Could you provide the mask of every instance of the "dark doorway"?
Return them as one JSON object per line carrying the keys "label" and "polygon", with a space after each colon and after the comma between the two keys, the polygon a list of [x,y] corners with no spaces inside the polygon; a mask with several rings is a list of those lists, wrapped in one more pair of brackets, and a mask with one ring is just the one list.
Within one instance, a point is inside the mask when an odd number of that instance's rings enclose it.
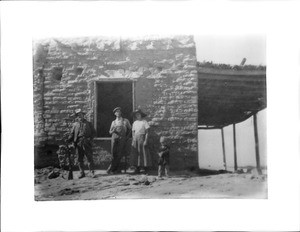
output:
{"label": "dark doorway", "polygon": [[113,109],[118,106],[122,108],[122,116],[127,119],[132,123],[133,99],[133,83],[130,81],[122,82],[117,81],[115,82],[97,82],[97,127],[96,125],[97,133],[97,137],[110,137],[109,132],[110,127],[112,122],[115,118],[115,116],[113,113]]}

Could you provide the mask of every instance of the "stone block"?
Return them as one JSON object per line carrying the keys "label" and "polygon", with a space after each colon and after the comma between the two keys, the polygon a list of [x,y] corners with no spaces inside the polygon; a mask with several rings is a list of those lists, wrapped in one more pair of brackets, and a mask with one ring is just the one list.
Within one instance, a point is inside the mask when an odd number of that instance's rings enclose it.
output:
{"label": "stone block", "polygon": [[72,109],[80,108],[79,107],[79,105],[69,105],[65,108]]}
{"label": "stone block", "polygon": [[43,118],[47,119],[53,117],[49,114],[45,114],[44,113]]}
{"label": "stone block", "polygon": [[44,96],[47,96],[52,97],[56,96],[56,94],[52,92],[49,92],[45,91]]}
{"label": "stone block", "polygon": [[58,127],[57,130],[59,132],[66,132],[70,131],[70,128],[64,127]]}
{"label": "stone block", "polygon": [[86,97],[88,94],[85,92],[78,92],[80,93],[75,93],[74,96],[79,97]]}
{"label": "stone block", "polygon": [[49,134],[47,135],[52,136],[56,136],[61,134],[59,132],[51,131],[47,133]]}
{"label": "stone block", "polygon": [[51,114],[55,114],[55,115],[61,112],[59,111],[61,110],[57,110],[53,109],[52,111],[51,109],[49,113]]}
{"label": "stone block", "polygon": [[71,110],[60,110],[60,113],[63,114],[71,114],[75,111]]}

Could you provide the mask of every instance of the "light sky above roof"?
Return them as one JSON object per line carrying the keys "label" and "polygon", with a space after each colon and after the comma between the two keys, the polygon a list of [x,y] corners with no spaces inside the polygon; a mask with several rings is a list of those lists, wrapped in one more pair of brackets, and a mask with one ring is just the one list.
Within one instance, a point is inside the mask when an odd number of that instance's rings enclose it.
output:
{"label": "light sky above roof", "polygon": [[195,35],[195,40],[197,52],[197,60],[201,62],[206,61],[211,61],[215,63],[221,63],[235,65],[239,65],[244,57],[247,59],[245,65],[266,65],[266,40],[265,36],[261,35],[249,35],[246,34],[242,35]]}

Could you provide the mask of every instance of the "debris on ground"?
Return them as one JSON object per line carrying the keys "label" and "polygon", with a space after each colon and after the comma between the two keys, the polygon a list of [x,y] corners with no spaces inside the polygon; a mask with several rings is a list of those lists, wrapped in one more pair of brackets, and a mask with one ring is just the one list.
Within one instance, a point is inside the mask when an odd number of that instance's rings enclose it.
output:
{"label": "debris on ground", "polygon": [[35,170],[35,200],[61,200],[114,199],[128,199],[171,198],[175,199],[188,198],[197,198],[201,199],[212,198],[245,198],[249,199],[254,198],[267,198],[267,174],[257,175],[250,173],[240,173],[226,172],[206,170],[190,172],[184,171],[171,173],[171,177],[166,177],[158,178],[156,172],[148,174],[130,174],[124,173],[108,175],[103,170],[96,170],[94,178],[85,177],[87,178],[78,179],[79,171],[74,171],[74,180],[69,180],[58,177],[62,170],[50,167],[39,170]]}
{"label": "debris on ground", "polygon": [[80,191],[79,190],[75,190],[70,188],[65,188],[67,189],[64,189],[58,192],[60,193],[58,193],[60,196],[65,195],[71,195],[75,193],[79,193]]}
{"label": "debris on ground", "polygon": [[56,178],[60,176],[60,172],[54,170],[52,171],[48,174],[48,179],[52,179]]}

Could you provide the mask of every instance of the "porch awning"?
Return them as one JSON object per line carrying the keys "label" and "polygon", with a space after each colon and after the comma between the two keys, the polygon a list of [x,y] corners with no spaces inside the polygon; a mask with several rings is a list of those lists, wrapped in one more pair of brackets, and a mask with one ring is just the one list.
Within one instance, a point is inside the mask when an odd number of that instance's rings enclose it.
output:
{"label": "porch awning", "polygon": [[204,129],[222,128],[228,125],[235,124],[243,121],[250,117],[267,106],[266,101],[266,69],[246,70],[238,70],[209,67],[198,67],[198,127]]}

